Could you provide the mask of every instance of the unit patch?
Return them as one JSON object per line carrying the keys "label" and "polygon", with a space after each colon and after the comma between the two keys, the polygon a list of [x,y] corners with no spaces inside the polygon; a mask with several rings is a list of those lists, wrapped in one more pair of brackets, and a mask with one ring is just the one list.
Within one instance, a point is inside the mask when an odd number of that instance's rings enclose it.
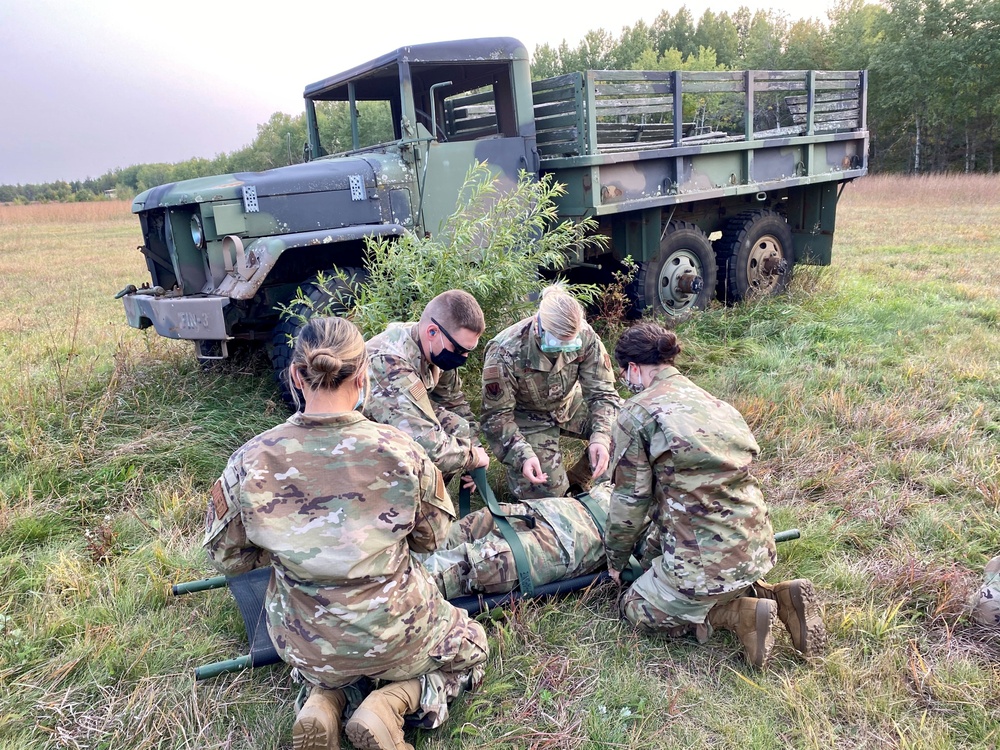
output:
{"label": "unit patch", "polygon": [[215,482],[211,489],[211,495],[216,519],[222,519],[226,517],[228,510],[228,505],[224,493],[221,479]]}

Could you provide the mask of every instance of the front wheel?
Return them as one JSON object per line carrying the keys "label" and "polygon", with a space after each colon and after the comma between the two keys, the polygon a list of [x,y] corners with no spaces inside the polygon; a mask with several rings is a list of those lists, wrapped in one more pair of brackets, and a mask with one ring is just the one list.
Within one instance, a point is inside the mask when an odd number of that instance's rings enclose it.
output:
{"label": "front wheel", "polygon": [[714,296],[717,276],[716,259],[712,246],[705,234],[697,225],[681,221],[673,221],[666,227],[657,256],[640,264],[630,290],[632,298],[639,313],[651,308],[654,313],[664,313],[671,316],[680,316],[692,310],[705,308]]}
{"label": "front wheel", "polygon": [[791,230],[786,220],[779,214],[770,209],[741,213],[726,223],[722,236],[717,242],[721,280],[719,298],[729,305],[749,298],[771,296],[779,293],[786,288],[791,278],[795,259]]}
{"label": "front wheel", "polygon": [[316,275],[301,287],[302,294],[308,302],[301,302],[293,306],[289,314],[283,314],[273,332],[269,348],[272,370],[283,400],[289,409],[293,410],[297,407],[285,374],[292,360],[295,338],[305,321],[317,312],[339,316],[348,311],[357,287],[365,278],[365,270],[352,267],[341,268],[343,276],[338,276],[337,271],[324,272],[327,282],[321,285]]}

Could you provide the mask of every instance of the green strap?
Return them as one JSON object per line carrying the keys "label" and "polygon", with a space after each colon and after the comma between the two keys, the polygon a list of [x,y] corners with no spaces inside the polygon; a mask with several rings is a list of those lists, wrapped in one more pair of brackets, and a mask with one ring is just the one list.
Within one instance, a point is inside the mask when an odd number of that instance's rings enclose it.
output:
{"label": "green strap", "polygon": [[[575,496],[589,513],[600,535],[602,543],[605,537],[608,515],[588,492]],[[630,556],[627,567],[622,572],[622,578],[624,582],[631,583],[643,574],[643,570],[640,564],[634,556]]]}
{"label": "green strap", "polygon": [[[507,518],[516,518],[524,521],[530,528],[534,528],[536,521],[534,517],[527,515],[504,514],[488,482],[485,469],[477,468],[471,472],[476,485],[493,517],[495,524],[511,550],[522,595],[530,597],[534,595],[535,588],[530,574],[531,570],[529,562],[517,532],[509,522]],[[471,493],[463,487],[460,491],[459,507],[469,507]]]}

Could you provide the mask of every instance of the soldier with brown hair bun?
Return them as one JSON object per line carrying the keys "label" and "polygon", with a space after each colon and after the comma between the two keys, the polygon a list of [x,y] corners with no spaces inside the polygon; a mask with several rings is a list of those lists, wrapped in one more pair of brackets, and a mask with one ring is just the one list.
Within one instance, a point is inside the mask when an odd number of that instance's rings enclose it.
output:
{"label": "soldier with brown hair bun", "polygon": [[[585,490],[591,480],[604,476],[608,465],[611,429],[621,401],[615,387],[611,361],[600,339],[586,321],[582,305],[558,283],[544,289],[537,314],[517,322],[497,335],[487,346],[483,372],[482,429],[495,456],[506,465],[509,488],[519,500],[565,495],[571,484]],[[566,472],[559,444],[560,435],[589,441],[580,461]]]}
{"label": "soldier with brown hair bun", "polygon": [[638,628],[680,635],[694,630],[702,643],[714,628],[733,631],[742,642],[748,663],[763,668],[773,647],[773,624],[779,617],[789,631],[794,647],[807,656],[824,647],[825,635],[811,582],[804,579],[768,585],[761,578],[773,567],[776,558],[772,527],[758,482],[749,470],[760,449],[739,411],[683,377],[673,364],[681,348],[674,333],[655,323],[641,323],[624,332],[614,350],[626,386],[635,394],[622,408],[615,426],[611,462],[614,484],[605,541],[610,576],[618,580],[637,542],[645,535],[647,544],[642,564],[646,570],[621,597],[621,614]]}
{"label": "soldier with brown hair bun", "polygon": [[[373,423],[360,414],[368,389],[368,358],[362,335],[352,323],[342,318],[312,318],[298,334],[288,378],[304,395],[305,407],[282,424],[250,440],[234,453],[211,492],[204,545],[217,568],[232,576],[269,563],[274,569],[265,604],[268,631],[278,653],[312,688],[292,730],[295,750],[339,748],[340,718],[350,695],[356,708],[345,728],[355,747],[376,750],[409,748],[402,731],[404,716],[414,726],[436,727],[446,719],[450,700],[481,682],[488,647],[484,628],[443,598],[431,577],[412,553],[434,552],[448,535],[456,514],[440,472],[419,445],[395,427]],[[361,700],[356,683],[366,677],[387,683]]]}

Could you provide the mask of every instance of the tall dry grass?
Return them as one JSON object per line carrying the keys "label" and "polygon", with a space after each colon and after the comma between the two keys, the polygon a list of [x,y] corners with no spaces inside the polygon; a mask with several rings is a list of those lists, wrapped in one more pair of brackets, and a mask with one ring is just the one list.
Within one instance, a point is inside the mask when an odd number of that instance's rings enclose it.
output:
{"label": "tall dry grass", "polygon": [[71,203],[52,203],[21,205],[12,205],[0,204],[0,226],[70,223],[97,223],[101,222],[134,220],[131,211],[131,201],[95,201]]}
{"label": "tall dry grass", "polygon": [[[783,633],[769,672],[747,670],[732,638],[717,634],[706,646],[635,633],[618,619],[610,586],[557,602],[522,604],[488,626],[492,652],[482,693],[461,700],[445,728],[413,737],[421,750],[469,747],[566,748],[990,748],[1000,744],[1000,635],[968,623],[969,598],[987,558],[1000,552],[1000,461],[1000,203],[993,178],[878,178],[847,185],[840,208],[833,267],[797,269],[789,295],[734,308],[714,308],[680,326],[683,371],[743,411],[763,448],[757,468],[777,528],[800,527],[802,540],[781,545],[775,577],[815,578],[832,641],[829,653],[806,662],[796,657]],[[135,219],[24,221],[26,207],[17,207],[18,221],[0,230],[0,476],[0,748],[287,748],[295,690],[282,666],[194,684],[192,666],[237,655],[245,646],[236,607],[222,591],[169,600],[165,584],[207,575],[199,530],[209,488],[234,447],[283,418],[266,370],[225,372],[199,370],[187,347],[127,328],[113,291],[145,275]]]}

